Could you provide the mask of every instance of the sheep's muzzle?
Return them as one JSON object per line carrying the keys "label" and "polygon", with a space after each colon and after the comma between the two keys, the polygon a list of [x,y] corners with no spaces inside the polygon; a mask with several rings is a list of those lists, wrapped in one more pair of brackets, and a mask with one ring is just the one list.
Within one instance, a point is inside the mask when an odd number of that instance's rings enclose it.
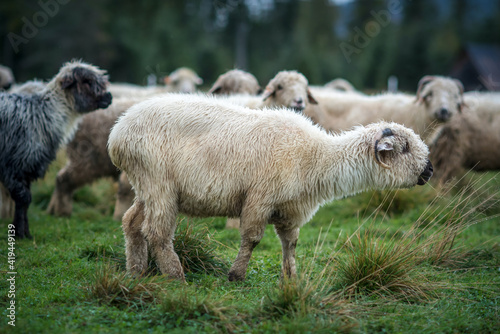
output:
{"label": "sheep's muzzle", "polygon": [[432,164],[429,159],[427,162],[427,164],[423,172],[419,176],[417,184],[419,185],[423,185],[427,183],[432,176],[433,174],[433,168]]}
{"label": "sheep's muzzle", "polygon": [[99,108],[104,109],[108,107],[111,103],[112,101],[112,97],[111,93],[107,92],[104,94],[99,98],[98,105]]}

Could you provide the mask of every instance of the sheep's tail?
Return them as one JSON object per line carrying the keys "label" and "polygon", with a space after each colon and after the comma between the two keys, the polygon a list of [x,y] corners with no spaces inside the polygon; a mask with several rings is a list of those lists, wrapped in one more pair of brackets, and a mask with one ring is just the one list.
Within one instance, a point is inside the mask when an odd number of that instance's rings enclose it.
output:
{"label": "sheep's tail", "polygon": [[109,136],[107,145],[108,153],[113,164],[120,170],[124,170],[124,162],[126,159],[126,153],[122,146],[126,143],[124,136],[121,136],[120,133],[119,124],[115,124],[111,131]]}

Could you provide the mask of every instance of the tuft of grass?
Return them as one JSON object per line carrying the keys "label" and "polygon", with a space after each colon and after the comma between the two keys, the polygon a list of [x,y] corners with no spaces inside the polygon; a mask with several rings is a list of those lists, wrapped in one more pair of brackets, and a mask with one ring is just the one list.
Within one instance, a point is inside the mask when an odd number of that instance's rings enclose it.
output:
{"label": "tuft of grass", "polygon": [[217,254],[218,249],[221,244],[213,237],[214,232],[211,232],[206,224],[194,224],[186,220],[185,222],[181,221],[177,229],[174,241],[174,249],[178,255],[180,261],[185,273],[202,273],[211,274],[217,276],[221,276],[226,275],[229,269],[229,263]]}
{"label": "tuft of grass", "polygon": [[[224,276],[229,270],[229,262],[217,255],[218,249],[221,244],[213,236],[214,232],[210,231],[206,224],[194,224],[188,221],[182,220],[179,225],[174,241],[174,248],[178,256],[185,273],[202,273],[217,276]],[[80,252],[79,257],[97,261],[102,259],[113,262],[121,269],[125,269],[126,265],[126,258],[123,246],[117,246],[113,247],[104,245],[99,243],[94,243],[83,248]],[[150,256],[148,267],[147,274],[161,274],[154,260]]]}
{"label": "tuft of grass", "polygon": [[101,303],[107,305],[133,307],[140,307],[149,304],[158,302],[159,295],[162,291],[162,287],[165,283],[165,279],[160,276],[146,276],[135,278],[131,277],[108,262],[106,262],[97,267],[91,284],[88,288],[89,297],[97,300]]}
{"label": "tuft of grass", "polygon": [[374,294],[382,296],[390,296],[397,299],[412,300],[428,300],[431,296],[432,287],[424,276],[420,274],[420,270],[417,265],[420,261],[421,250],[418,244],[413,239],[406,236],[399,240],[386,234],[374,237],[369,229],[362,231],[358,230],[345,242],[342,248],[346,251],[346,256],[336,256],[337,277],[340,285],[344,287],[344,291],[347,295],[366,294]]}

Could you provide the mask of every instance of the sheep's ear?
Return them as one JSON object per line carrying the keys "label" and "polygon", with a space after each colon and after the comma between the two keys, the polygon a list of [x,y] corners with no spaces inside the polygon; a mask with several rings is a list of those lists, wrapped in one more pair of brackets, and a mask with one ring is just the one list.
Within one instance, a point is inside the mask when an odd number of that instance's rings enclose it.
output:
{"label": "sheep's ear", "polygon": [[71,74],[65,75],[61,80],[61,87],[63,90],[68,88],[75,84],[76,82],[76,80],[72,72]]}
{"label": "sheep's ear", "polygon": [[210,95],[211,94],[215,94],[213,95],[219,94],[220,94],[220,93],[222,89],[222,87],[218,85],[213,87],[209,90]]}
{"label": "sheep's ear", "polygon": [[269,97],[274,95],[275,94],[275,90],[272,88],[268,86],[265,90],[263,94],[263,101],[267,100]]}
{"label": "sheep's ear", "polygon": [[420,81],[419,80],[418,87],[416,95],[416,100],[414,101],[418,104],[420,104],[424,102],[424,100],[422,94],[421,94],[424,87],[429,83],[435,79],[435,76],[426,75],[428,76],[424,76]]}
{"label": "sheep's ear", "polygon": [[388,141],[382,141],[377,144],[377,151],[392,151],[394,148],[392,143]]}
{"label": "sheep's ear", "polygon": [[310,91],[309,87],[307,90],[307,96],[309,103],[314,104],[318,104],[317,100],[315,99]]}
{"label": "sheep's ear", "polygon": [[461,81],[457,79],[453,79],[453,80],[456,84],[458,87],[460,91],[460,95],[463,95],[464,91],[464,87]]}
{"label": "sheep's ear", "polygon": [[203,79],[197,76],[194,81],[195,84],[198,85],[204,84],[203,83]]}
{"label": "sheep's ear", "polygon": [[393,146],[392,141],[390,138],[394,136],[394,134],[390,128],[388,128],[379,131],[374,138],[374,156],[377,163],[384,168],[389,169],[392,167],[380,160],[379,153],[381,151],[389,151],[393,150]]}
{"label": "sheep's ear", "polygon": [[170,76],[165,76],[163,79],[164,84],[167,85],[171,83],[172,82],[172,78],[171,80]]}

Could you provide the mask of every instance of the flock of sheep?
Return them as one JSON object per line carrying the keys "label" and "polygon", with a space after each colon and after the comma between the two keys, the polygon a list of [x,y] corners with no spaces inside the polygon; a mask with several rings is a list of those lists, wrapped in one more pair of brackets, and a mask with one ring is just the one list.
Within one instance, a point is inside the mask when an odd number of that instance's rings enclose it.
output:
{"label": "flock of sheep", "polygon": [[202,81],[191,69],[180,68],[164,79],[165,86],[144,87],[128,84],[109,83],[103,70],[78,60],[64,65],[50,82],[32,81],[15,86],[10,69],[0,66],[0,83],[7,92],[0,93],[0,167],[0,213],[3,218],[13,215],[17,238],[30,237],[27,212],[31,200],[30,183],[43,175],[59,149],[65,147],[68,164],[58,173],[48,212],[55,215],[71,215],[74,190],[101,177],[113,177],[119,184],[114,218],[122,221],[126,244],[127,270],[139,275],[147,269],[149,247],[162,273],[184,281],[184,274],[173,244],[177,213],[203,217],[212,216],[228,216],[227,227],[239,227],[241,235],[240,251],[229,273],[229,280],[243,280],[252,251],[261,239],[267,224],[273,224],[282,244],[284,275],[295,275],[295,249],[300,229],[323,203],[370,189],[393,189],[425,184],[433,174],[433,161],[439,181],[444,182],[466,169],[489,170],[498,169],[500,95],[492,93],[465,93],[459,80],[427,75],[419,81],[416,95],[397,93],[366,95],[358,91],[346,80],[337,79],[321,87],[309,86],[307,79],[297,71],[281,71],[262,89],[253,74],[234,69],[220,76],[207,94],[195,91]]}

